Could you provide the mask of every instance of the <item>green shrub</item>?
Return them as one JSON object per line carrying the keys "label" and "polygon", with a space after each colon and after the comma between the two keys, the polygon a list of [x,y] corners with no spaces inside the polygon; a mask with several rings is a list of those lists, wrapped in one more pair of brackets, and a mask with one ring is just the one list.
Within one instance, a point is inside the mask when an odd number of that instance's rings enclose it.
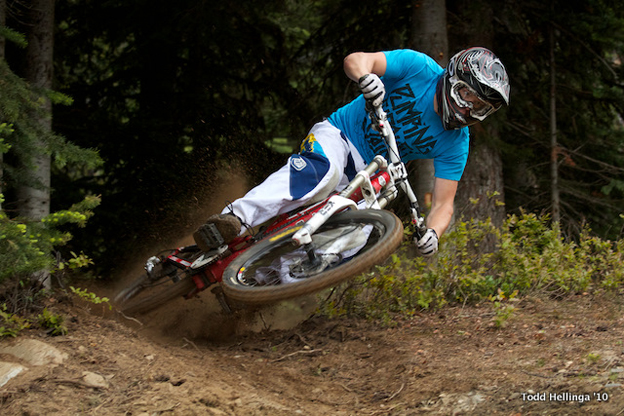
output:
{"label": "green shrub", "polygon": [[37,317],[39,325],[43,328],[47,328],[49,334],[54,336],[59,335],[66,335],[68,331],[64,323],[65,319],[63,315],[57,314],[50,312],[46,307]]}
{"label": "green shrub", "polygon": [[[69,223],[83,226],[92,214],[91,210],[97,206],[100,201],[98,197],[87,197],[84,201],[71,207],[70,209],[51,213],[40,221],[27,221],[20,219],[9,218],[4,211],[0,211],[0,282],[8,278],[19,279],[41,270],[49,270],[53,273],[57,268],[57,262],[54,249],[65,244],[72,238],[70,233],[62,229],[64,225]],[[58,268],[81,266],[88,264],[89,260],[83,255],[73,255],[71,259],[58,265]]]}
{"label": "green shrub", "polygon": [[[34,173],[38,155],[49,154],[55,168],[74,171],[74,177],[80,176],[82,169],[95,169],[104,164],[96,150],[81,148],[52,132],[41,124],[38,120],[52,115],[41,105],[46,98],[53,104],[70,105],[73,99],[58,92],[33,87],[13,72],[5,60],[0,59],[0,82],[2,89],[0,96],[0,165],[2,180],[0,190],[0,208],[4,201],[1,193],[5,189],[17,189],[22,186],[44,189],[44,185]],[[71,233],[62,230],[64,224],[71,223],[82,226],[92,214],[91,210],[99,204],[99,197],[88,197],[83,201],[66,210],[51,213],[40,221],[30,221],[18,218],[13,218],[0,209],[0,282],[9,278],[19,279],[43,270],[53,271],[56,263],[54,250],[71,239]],[[1,36],[23,48],[26,43],[24,36],[5,27],[0,27]],[[3,157],[10,152],[10,157]]]}
{"label": "green shrub", "polygon": [[109,301],[111,300],[106,297],[99,297],[94,293],[87,290],[88,289],[75,288],[72,286],[70,286],[70,290],[76,295],[82,299],[90,303],[98,305],[99,304],[104,304],[108,305],[108,309],[112,311],[112,306]]}
{"label": "green shrub", "polygon": [[[526,213],[509,216],[501,227],[495,227],[489,219],[484,221],[474,219],[456,222],[452,230],[442,237],[439,254],[431,261],[407,255],[412,239],[408,238],[404,248],[372,272],[358,277],[323,305],[323,312],[331,314],[347,314],[365,316],[391,322],[391,317],[397,314],[408,315],[423,309],[438,308],[448,303],[461,304],[486,300],[493,301],[499,321],[496,326],[503,326],[512,313],[514,308],[507,302],[515,297],[537,292],[560,296],[592,290],[621,290],[624,280],[624,241],[611,242],[591,235],[591,229],[585,228],[576,239],[563,239],[557,224],[552,224],[549,217]],[[483,251],[483,247],[494,247],[491,251]]]}
{"label": "green shrub", "polygon": [[14,314],[7,312],[7,308],[6,304],[0,305],[0,338],[7,337],[16,337],[19,333],[21,331],[30,327],[30,322],[26,319]]}

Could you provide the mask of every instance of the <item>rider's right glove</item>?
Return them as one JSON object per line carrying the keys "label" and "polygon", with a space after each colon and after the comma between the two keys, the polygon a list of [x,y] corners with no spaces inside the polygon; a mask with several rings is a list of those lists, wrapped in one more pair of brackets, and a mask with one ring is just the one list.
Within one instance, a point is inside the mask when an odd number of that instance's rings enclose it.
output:
{"label": "rider's right glove", "polygon": [[418,251],[423,257],[430,257],[435,254],[438,250],[438,238],[437,233],[432,229],[430,227],[420,239],[415,241]]}
{"label": "rider's right glove", "polygon": [[364,75],[359,79],[358,84],[362,92],[365,99],[374,107],[379,107],[382,103],[383,99],[385,95],[385,88],[383,83],[379,77],[374,73]]}

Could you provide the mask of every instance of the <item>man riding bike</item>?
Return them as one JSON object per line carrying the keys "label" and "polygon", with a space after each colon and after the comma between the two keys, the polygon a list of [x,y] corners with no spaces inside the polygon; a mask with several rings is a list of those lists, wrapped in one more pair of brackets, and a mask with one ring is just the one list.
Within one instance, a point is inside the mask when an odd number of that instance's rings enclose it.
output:
{"label": "man riding bike", "polygon": [[[350,103],[338,109],[325,120],[314,125],[301,145],[299,153],[291,156],[286,165],[218,214],[212,216],[194,234],[195,243],[205,252],[233,239],[247,228],[259,225],[279,214],[322,200],[337,188],[343,187],[378,154],[388,157],[380,134],[372,127],[366,110],[382,104],[393,121],[394,131],[403,161],[418,159],[434,159],[435,177],[431,210],[426,219],[427,232],[415,243],[422,256],[431,256],[438,251],[438,238],[448,229],[453,213],[453,204],[458,184],[467,162],[469,143],[469,132],[467,127],[483,120],[504,104],[508,105],[510,88],[507,72],[498,58],[488,49],[476,47],[461,51],[452,57],[445,70],[425,54],[410,50],[400,50],[370,53],[359,52],[348,55],[344,61],[344,71],[349,78],[359,84],[362,94]],[[214,234],[215,227],[222,238],[215,241]]]}

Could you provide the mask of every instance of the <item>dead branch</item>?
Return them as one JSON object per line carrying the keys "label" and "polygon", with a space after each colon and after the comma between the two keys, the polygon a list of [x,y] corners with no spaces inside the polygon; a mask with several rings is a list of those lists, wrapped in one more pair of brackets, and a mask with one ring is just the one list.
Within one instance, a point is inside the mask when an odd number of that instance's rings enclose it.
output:
{"label": "dead branch", "polygon": [[398,395],[399,395],[404,388],[405,387],[405,383],[402,383],[401,387],[394,393],[386,399],[385,400],[386,402],[390,401],[396,397]]}
{"label": "dead branch", "polygon": [[319,349],[315,349],[317,350],[300,350],[286,355],[272,361],[270,362],[278,362],[290,357],[300,354],[304,354],[307,355],[321,352],[323,350]]}

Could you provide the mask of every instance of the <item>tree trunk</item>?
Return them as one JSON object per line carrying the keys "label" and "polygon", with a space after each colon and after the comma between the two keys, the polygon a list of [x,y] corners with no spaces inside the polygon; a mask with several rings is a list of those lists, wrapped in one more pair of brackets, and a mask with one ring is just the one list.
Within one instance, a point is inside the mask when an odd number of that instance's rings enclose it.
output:
{"label": "tree trunk", "polygon": [[[4,27],[6,24],[6,0],[0,0],[0,27]],[[3,154],[0,150],[0,194],[2,194],[3,190],[4,179],[3,174]],[[0,60],[3,60],[5,56],[5,38],[0,35]],[[0,211],[2,208],[2,202],[0,199]]]}
{"label": "tree trunk", "polygon": [[[461,218],[483,220],[490,218],[494,224],[501,225],[505,218],[503,191],[504,187],[502,171],[502,158],[499,149],[485,143],[471,146],[469,160],[458,188],[458,194],[456,200],[456,217]],[[487,131],[483,129],[475,128],[482,131],[476,132],[476,136],[480,137],[490,134],[495,134],[494,130]]]}
{"label": "tree trunk", "polygon": [[[29,16],[30,29],[28,35],[28,45],[26,53],[26,67],[25,78],[35,89],[52,89],[53,63],[54,5],[54,0],[32,0]],[[17,190],[17,194],[19,203],[18,208],[20,215],[34,221],[40,220],[50,213],[50,192],[51,158],[47,151],[42,137],[37,145],[40,149],[39,155],[33,161],[37,167],[33,173],[35,178],[40,184],[38,188],[22,186]],[[42,125],[44,131],[51,132],[52,124],[51,116],[52,112],[52,106],[50,100],[42,96],[42,113],[33,114],[34,119]],[[45,288],[50,289],[51,285],[49,270],[42,270],[32,275],[34,279],[39,280]]]}
{"label": "tree trunk", "polygon": [[[490,218],[495,225],[501,225],[505,217],[502,160],[502,156],[496,143],[500,140],[498,131],[487,119],[483,125],[477,125],[471,128],[471,147],[467,165],[459,185],[456,200],[456,209],[457,217],[472,218],[483,220]],[[480,46],[492,48],[493,40],[493,32],[492,25],[493,21],[492,4],[484,0],[465,0],[459,5],[458,20],[472,23],[468,25],[457,27],[464,27],[465,32],[457,34],[463,39],[470,43],[463,46]],[[484,252],[494,248],[483,246]]]}
{"label": "tree trunk", "polygon": [[[417,0],[414,5],[412,25],[411,47],[430,56],[443,67],[448,61],[448,44],[445,0]],[[417,197],[424,212],[428,212],[431,206],[432,194],[434,179],[433,159],[421,159],[410,163],[410,178],[414,186]]]}
{"label": "tree trunk", "polygon": [[555,55],[555,30],[551,24],[549,31],[550,43],[549,47],[550,51],[550,124],[551,146],[551,190],[552,218],[553,222],[560,223],[560,202],[558,180],[558,149],[557,130],[556,107],[556,78]]}
{"label": "tree trunk", "polygon": [[[0,0],[0,26],[5,26],[6,24],[6,0]],[[6,41],[4,37],[0,36],[0,59],[4,59],[5,51],[5,43]]]}
{"label": "tree trunk", "polygon": [[[30,29],[28,35],[28,45],[26,53],[26,69],[25,78],[34,88],[48,89],[52,88],[53,58],[54,6],[54,0],[32,0],[29,17]],[[45,146],[42,139],[38,145],[41,151],[34,161],[37,167],[34,173],[35,178],[40,182],[42,188],[36,188],[23,186],[18,189],[19,214],[32,220],[39,220],[50,213],[50,171],[51,159],[45,150]],[[45,131],[51,131],[51,118],[45,115],[33,114],[34,118],[43,126]],[[51,114],[52,109],[50,101],[43,97],[42,106],[46,114]]]}
{"label": "tree trunk", "polygon": [[445,0],[419,0],[414,3],[414,8],[412,24],[412,34],[411,39],[412,47],[428,55],[438,62],[441,66],[445,66],[448,61],[448,42],[447,31],[446,8]]}

